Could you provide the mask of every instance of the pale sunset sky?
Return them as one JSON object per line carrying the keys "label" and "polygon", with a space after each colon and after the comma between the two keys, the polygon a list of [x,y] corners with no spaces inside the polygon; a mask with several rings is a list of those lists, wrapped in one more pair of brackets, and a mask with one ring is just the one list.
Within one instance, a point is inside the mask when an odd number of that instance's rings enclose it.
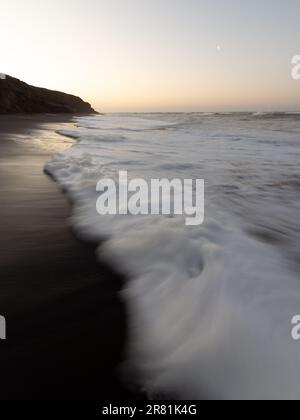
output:
{"label": "pale sunset sky", "polygon": [[10,0],[0,2],[0,72],[19,78],[31,84],[75,94],[90,102],[94,107],[103,112],[140,111],[189,111],[300,110],[300,82],[291,78],[292,57],[300,54],[300,0],[62,0]]}

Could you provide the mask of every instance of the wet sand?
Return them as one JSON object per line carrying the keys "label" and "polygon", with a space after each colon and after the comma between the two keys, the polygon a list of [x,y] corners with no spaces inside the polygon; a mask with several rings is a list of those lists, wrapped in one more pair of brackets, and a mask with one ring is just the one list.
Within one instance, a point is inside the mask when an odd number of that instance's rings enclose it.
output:
{"label": "wet sand", "polygon": [[118,367],[123,359],[127,333],[125,308],[117,295],[124,280],[108,268],[97,264],[93,247],[78,241],[74,236],[68,223],[71,209],[65,197],[59,190],[57,185],[43,173],[44,162],[55,152],[70,146],[70,141],[53,133],[62,124],[71,124],[69,116],[12,117],[0,116],[0,195],[1,199],[0,214],[0,314],[7,318],[7,341],[0,341],[0,368],[1,374],[0,399],[98,399],[110,398],[116,400],[134,398],[124,387],[118,378]]}

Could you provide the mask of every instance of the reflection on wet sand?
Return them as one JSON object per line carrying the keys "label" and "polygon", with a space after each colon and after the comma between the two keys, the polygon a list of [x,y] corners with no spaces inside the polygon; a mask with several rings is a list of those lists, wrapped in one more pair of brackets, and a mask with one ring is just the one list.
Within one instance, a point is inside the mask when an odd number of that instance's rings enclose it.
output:
{"label": "reflection on wet sand", "polygon": [[0,345],[1,382],[0,399],[65,398],[75,399],[96,398],[102,396],[129,397],[117,378],[117,367],[122,359],[126,333],[126,318],[123,306],[120,302],[117,293],[122,283],[122,279],[113,274],[109,269],[96,263],[93,247],[85,246],[76,240],[67,222],[70,212],[69,204],[56,185],[43,172],[44,163],[54,151],[62,151],[73,142],[55,134],[56,127],[68,127],[70,117],[0,117],[0,267],[1,271],[0,288],[0,313],[7,318],[8,340]]}

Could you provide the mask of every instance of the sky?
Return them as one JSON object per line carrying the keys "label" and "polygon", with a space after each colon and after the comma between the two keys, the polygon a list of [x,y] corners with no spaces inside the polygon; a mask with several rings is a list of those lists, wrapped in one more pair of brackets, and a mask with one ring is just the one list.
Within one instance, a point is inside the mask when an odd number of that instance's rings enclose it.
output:
{"label": "sky", "polygon": [[90,102],[97,109],[104,112],[193,111],[225,111],[300,110],[300,82],[291,79],[292,57],[300,54],[300,0],[54,0],[2,0],[0,7],[0,72],[19,78],[31,84],[75,94]]}

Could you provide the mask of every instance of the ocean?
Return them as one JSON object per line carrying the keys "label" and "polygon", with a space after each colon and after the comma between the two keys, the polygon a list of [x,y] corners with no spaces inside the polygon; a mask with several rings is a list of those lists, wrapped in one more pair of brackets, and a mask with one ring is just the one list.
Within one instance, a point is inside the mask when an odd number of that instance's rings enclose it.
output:
{"label": "ocean", "polygon": [[[224,399],[286,399],[300,398],[300,342],[292,339],[292,318],[300,312],[300,172],[300,114],[294,113],[166,113],[160,114],[113,114],[74,118],[74,130],[59,130],[59,134],[78,140],[72,147],[55,156],[45,165],[45,170],[53,176],[73,203],[72,225],[80,238],[99,244],[98,257],[126,276],[127,281],[122,293],[129,317],[130,335],[128,346],[127,364],[123,368],[123,375],[142,386],[151,398],[157,395],[175,395],[183,399],[217,398]],[[202,226],[186,226],[181,216],[147,215],[143,216],[119,215],[100,216],[95,209],[99,194],[95,187],[102,178],[118,179],[119,171],[128,171],[128,177],[149,180],[154,178],[205,179],[205,217]]]}

